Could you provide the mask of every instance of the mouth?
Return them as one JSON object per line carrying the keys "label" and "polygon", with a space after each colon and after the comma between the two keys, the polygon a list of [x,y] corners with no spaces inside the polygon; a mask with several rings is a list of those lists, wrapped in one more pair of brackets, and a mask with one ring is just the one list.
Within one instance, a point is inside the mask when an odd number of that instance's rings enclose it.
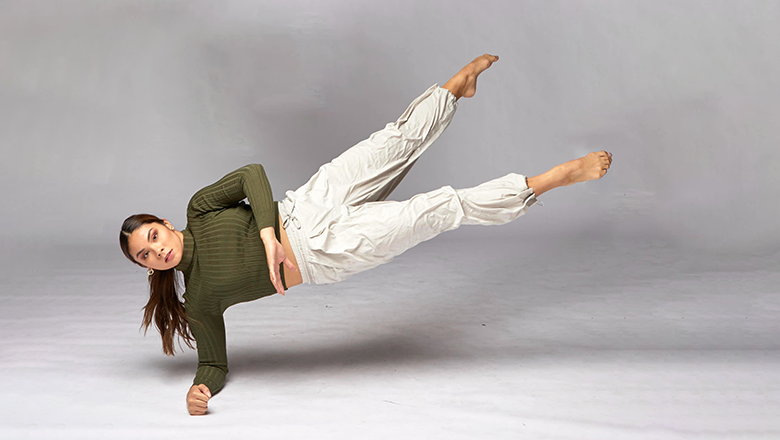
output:
{"label": "mouth", "polygon": [[165,260],[166,264],[172,257],[172,251],[171,249],[167,255],[166,254]]}

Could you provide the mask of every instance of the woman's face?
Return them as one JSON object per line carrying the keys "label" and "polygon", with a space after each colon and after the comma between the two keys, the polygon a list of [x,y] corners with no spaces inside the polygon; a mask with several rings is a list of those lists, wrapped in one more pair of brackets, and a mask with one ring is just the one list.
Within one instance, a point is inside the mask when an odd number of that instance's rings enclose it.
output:
{"label": "woman's face", "polygon": [[183,255],[183,249],[182,234],[174,229],[166,219],[165,225],[158,223],[146,223],[136,229],[128,239],[128,250],[138,263],[147,268],[158,270],[166,270],[171,269],[178,265]]}

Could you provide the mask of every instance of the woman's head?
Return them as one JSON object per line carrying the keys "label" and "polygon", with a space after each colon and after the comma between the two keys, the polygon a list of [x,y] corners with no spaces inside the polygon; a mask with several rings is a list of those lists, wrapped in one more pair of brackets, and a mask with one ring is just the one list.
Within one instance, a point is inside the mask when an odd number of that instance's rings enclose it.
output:
{"label": "woman's head", "polygon": [[139,214],[128,217],[124,222],[120,234],[120,246],[125,256],[133,262],[143,267],[161,271],[172,269],[179,264],[183,255],[183,237],[181,232],[175,230],[168,221],[149,214]]}
{"label": "woman's head", "polygon": [[150,297],[144,311],[142,325],[146,330],[153,322],[161,335],[164,353],[172,356],[175,351],[174,338],[178,334],[189,348],[193,348],[194,339],[191,333],[185,307],[178,297],[176,273],[173,269],[181,260],[183,253],[183,234],[172,227],[168,221],[149,214],[139,214],[128,217],[124,222],[120,234],[120,246],[126,257],[138,265],[156,270],[149,275]]}

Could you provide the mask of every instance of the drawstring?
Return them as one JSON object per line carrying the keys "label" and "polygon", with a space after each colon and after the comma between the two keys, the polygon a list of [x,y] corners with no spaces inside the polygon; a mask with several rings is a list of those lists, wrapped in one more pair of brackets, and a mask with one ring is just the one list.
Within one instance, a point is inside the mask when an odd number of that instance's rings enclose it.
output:
{"label": "drawstring", "polygon": [[531,189],[533,197],[536,199],[536,202],[541,207],[545,206],[544,205],[544,203],[540,200],[537,199],[539,198],[536,198],[536,195],[533,190],[528,185],[528,179],[529,178],[525,177],[526,188]]}
{"label": "drawstring", "polygon": [[299,221],[295,215],[293,213],[295,209],[295,205],[296,201],[294,199],[293,201],[293,205],[289,213],[287,213],[283,221],[283,229],[287,229],[291,220],[292,220],[297,229],[301,229],[301,225]]}

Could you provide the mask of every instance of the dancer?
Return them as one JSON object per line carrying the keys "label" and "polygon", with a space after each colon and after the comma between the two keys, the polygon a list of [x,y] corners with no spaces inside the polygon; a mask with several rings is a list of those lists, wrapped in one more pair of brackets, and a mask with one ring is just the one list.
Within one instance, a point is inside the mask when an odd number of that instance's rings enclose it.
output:
{"label": "dancer", "polygon": [[[127,259],[149,270],[150,298],[144,309],[143,325],[148,328],[153,322],[162,336],[164,353],[173,355],[176,334],[192,349],[195,341],[199,360],[195,379],[187,395],[187,407],[191,415],[206,414],[210,397],[221,390],[228,371],[223,313],[228,306],[285,291],[301,283],[333,283],[386,262],[419,243],[463,224],[499,225],[515,220],[537,201],[537,197],[554,188],[602,178],[611,166],[611,154],[601,150],[559,165],[540,175],[528,178],[513,173],[464,190],[448,186],[398,202],[385,200],[420,156],[448,126],[460,99],[474,96],[478,76],[499,58],[485,53],[467,65],[441,87],[432,86],[410,104],[400,118],[321,167],[309,181],[295,191],[288,191],[284,200],[275,203],[262,165],[247,165],[195,193],[187,207],[187,228],[177,231],[167,220],[143,213],[124,220],[119,243]],[[185,291],[181,302],[176,291],[175,270],[183,272]]]}

